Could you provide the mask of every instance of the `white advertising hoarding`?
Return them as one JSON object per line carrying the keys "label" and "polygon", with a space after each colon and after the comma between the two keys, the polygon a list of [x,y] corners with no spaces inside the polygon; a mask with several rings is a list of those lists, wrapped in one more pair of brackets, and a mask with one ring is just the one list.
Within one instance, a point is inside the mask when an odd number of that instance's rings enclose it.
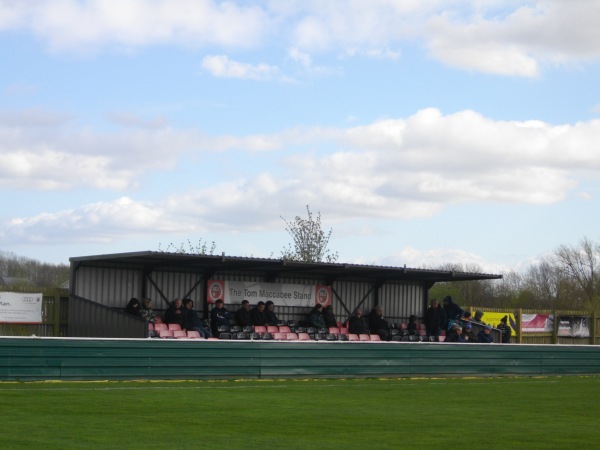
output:
{"label": "white advertising hoarding", "polygon": [[42,293],[27,293],[5,292],[0,292],[0,322],[9,323],[42,323]]}

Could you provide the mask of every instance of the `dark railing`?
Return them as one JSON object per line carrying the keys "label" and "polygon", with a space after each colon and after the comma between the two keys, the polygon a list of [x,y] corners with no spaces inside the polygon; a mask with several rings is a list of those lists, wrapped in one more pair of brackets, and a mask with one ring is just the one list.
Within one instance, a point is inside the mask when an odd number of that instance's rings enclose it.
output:
{"label": "dark railing", "polygon": [[116,311],[110,308],[92,301],[72,294],[69,299],[68,318],[68,337],[90,337],[113,338],[143,338],[148,336],[148,327],[146,321],[138,317],[126,313],[122,311]]}

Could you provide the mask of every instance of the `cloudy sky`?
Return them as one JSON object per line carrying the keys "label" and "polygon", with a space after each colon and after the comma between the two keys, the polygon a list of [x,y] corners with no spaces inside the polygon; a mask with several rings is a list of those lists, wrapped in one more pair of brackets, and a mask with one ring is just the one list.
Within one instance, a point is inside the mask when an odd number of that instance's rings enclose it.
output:
{"label": "cloudy sky", "polygon": [[72,256],[164,249],[171,243],[215,241],[218,254],[277,258],[290,239],[282,219],[319,211],[325,228],[333,230],[330,246],[343,262],[421,267],[450,262],[477,264],[488,272],[523,268],[562,244],[576,244],[584,237],[600,240],[600,1],[328,0],[219,1],[207,0],[42,0],[22,1],[0,0],[0,250],[48,262],[66,262]]}

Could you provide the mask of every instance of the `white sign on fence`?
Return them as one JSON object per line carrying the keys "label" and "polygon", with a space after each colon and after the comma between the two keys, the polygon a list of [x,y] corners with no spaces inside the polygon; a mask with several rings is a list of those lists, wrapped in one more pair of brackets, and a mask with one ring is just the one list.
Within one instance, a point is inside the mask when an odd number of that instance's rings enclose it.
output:
{"label": "white sign on fence", "polygon": [[42,293],[27,293],[5,292],[0,292],[0,322],[9,323],[42,323]]}

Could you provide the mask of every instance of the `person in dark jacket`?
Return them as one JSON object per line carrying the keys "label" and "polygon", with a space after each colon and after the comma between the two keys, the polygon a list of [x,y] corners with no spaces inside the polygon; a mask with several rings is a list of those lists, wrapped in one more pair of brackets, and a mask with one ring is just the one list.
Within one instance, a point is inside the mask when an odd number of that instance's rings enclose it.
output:
{"label": "person in dark jacket", "polygon": [[409,335],[417,335],[417,319],[416,315],[411,315],[410,314],[409,319],[407,326],[407,330]]}
{"label": "person in dark jacket", "polygon": [[492,328],[490,325],[486,325],[484,329],[480,331],[477,335],[478,341],[480,343],[492,343],[494,342],[492,334]]}
{"label": "person in dark jacket", "polygon": [[200,319],[196,310],[194,310],[194,304],[192,299],[187,298],[183,300],[184,310],[185,314],[184,327],[187,331],[188,330],[198,331],[201,336],[205,338],[213,337],[211,331],[207,330]]}
{"label": "person in dark jacket", "polygon": [[260,300],[254,308],[250,310],[250,316],[252,325],[265,326],[267,323],[267,317],[265,311],[265,303]]}
{"label": "person in dark jacket", "polygon": [[181,299],[176,298],[167,309],[165,312],[165,323],[170,324],[178,324],[183,329],[185,329],[184,325],[185,317],[185,313]]}
{"label": "person in dark jacket", "polygon": [[274,302],[269,300],[265,303],[265,307],[266,325],[269,325],[276,326],[279,324],[279,320],[277,316],[274,312]]}
{"label": "person in dark jacket", "polygon": [[468,322],[466,324],[465,322],[463,329],[463,334],[462,332],[463,337],[467,343],[476,343],[478,342],[478,338],[473,331],[472,323]]}
{"label": "person in dark jacket", "polygon": [[250,313],[250,304],[248,300],[243,300],[240,307],[235,314],[235,321],[237,325],[243,328],[247,326],[251,326],[252,324]]}
{"label": "person in dark jacket", "polygon": [[131,298],[125,308],[125,312],[129,314],[141,317],[141,305],[140,301],[136,298]]}
{"label": "person in dark jacket", "polygon": [[331,305],[327,305],[329,306],[324,307],[322,313],[323,319],[326,327],[328,328],[333,327],[337,327],[337,321],[333,311],[333,309]]}
{"label": "person in dark jacket", "polygon": [[378,334],[382,340],[386,340],[386,341],[390,339],[389,324],[383,317],[382,309],[380,305],[376,305],[370,313],[368,317],[369,323],[369,327],[371,334]]}
{"label": "person in dark jacket", "polygon": [[451,296],[446,296],[443,301],[444,305],[444,309],[446,316],[447,323],[445,328],[449,329],[453,323],[461,318],[463,314],[464,310],[457,304],[453,302]]}
{"label": "person in dark jacket", "polygon": [[439,337],[446,321],[446,315],[444,310],[436,299],[432,299],[430,306],[425,313],[425,321],[426,331],[428,336],[433,336],[437,339]]}
{"label": "person in dark jacket", "polygon": [[369,334],[368,328],[362,316],[362,309],[357,309],[349,320],[348,323],[348,332],[351,334]]}
{"label": "person in dark jacket", "polygon": [[318,328],[326,328],[324,320],[323,321],[322,310],[323,308],[321,304],[318,304],[313,307],[308,317],[308,321],[310,326]]}
{"label": "person in dark jacket", "polygon": [[466,342],[464,337],[462,334],[462,327],[456,323],[455,323],[451,325],[445,340],[445,342],[456,343],[464,343]]}
{"label": "person in dark jacket", "polygon": [[224,307],[224,303],[222,299],[217,299],[215,302],[215,307],[211,310],[210,317],[211,333],[212,331],[213,336],[218,337],[219,335],[218,330],[219,326],[230,326],[230,316],[228,310]]}
{"label": "person in dark jacket", "polygon": [[497,328],[501,330],[502,332],[502,343],[510,343],[511,341],[512,328],[508,325],[508,316],[505,316],[501,319],[500,323]]}

